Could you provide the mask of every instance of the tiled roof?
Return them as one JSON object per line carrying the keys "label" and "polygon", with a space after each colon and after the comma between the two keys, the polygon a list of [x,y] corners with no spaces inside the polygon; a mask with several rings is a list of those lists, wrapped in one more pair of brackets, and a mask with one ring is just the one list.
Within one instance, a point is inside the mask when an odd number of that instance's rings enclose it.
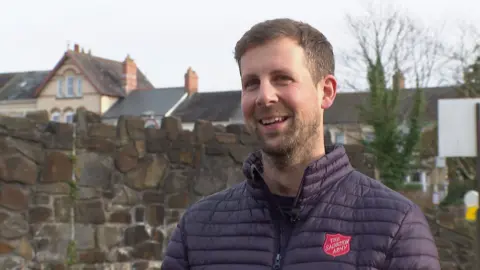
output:
{"label": "tiled roof", "polygon": [[117,118],[122,115],[135,116],[140,116],[147,111],[153,111],[156,116],[163,116],[185,95],[185,91],[184,87],[175,87],[171,88],[162,88],[145,91],[143,90],[137,90],[133,91],[127,96],[116,102],[108,111],[104,113],[102,117],[106,119],[113,118]]}
{"label": "tiled roof", "polygon": [[198,92],[193,94],[188,97],[173,111],[172,116],[179,117],[182,122],[194,122],[199,119],[208,121],[221,122],[228,121],[237,116],[240,109],[241,95],[241,91],[237,90],[233,90],[231,91],[207,92]]}
{"label": "tiled roof", "polygon": [[[42,86],[37,90],[37,96],[46,83],[64,63],[69,58],[84,72],[88,79],[99,93],[104,95],[118,97],[124,97],[126,94],[125,90],[122,85],[123,66],[122,62],[102,58],[86,53],[68,50],[49,75],[49,76]],[[154,88],[153,86],[137,66],[137,85],[136,89],[149,90]]]}
{"label": "tiled roof", "polygon": [[19,73],[1,73],[0,76],[0,89],[2,89],[5,84],[13,77],[17,74]]}
{"label": "tiled roof", "polygon": [[359,123],[360,120],[357,108],[366,102],[368,96],[368,92],[347,92],[345,93],[337,93],[334,101],[331,107],[325,110],[324,117],[324,124],[340,124]]}
{"label": "tiled roof", "polygon": [[[98,83],[98,87],[102,94],[116,96],[125,96],[125,91],[122,86],[123,64],[122,62],[115,61],[94,56],[85,53],[71,52],[69,53],[76,62],[82,66],[84,71],[95,81]],[[155,88],[137,66],[137,85],[136,89],[147,90]]]}
{"label": "tiled roof", "polygon": [[[456,86],[451,86],[449,87],[438,87],[428,88],[424,89],[425,101],[425,114],[426,120],[433,121],[437,121],[438,111],[438,100],[443,99],[447,99],[460,98]],[[400,112],[409,112],[413,103],[414,91],[408,91],[403,97],[403,102],[400,108]]]}
{"label": "tiled roof", "polygon": [[[368,100],[369,92],[351,92],[347,93],[338,93],[333,104],[329,109],[325,110],[324,119],[324,124],[347,124],[360,123],[362,122],[357,108],[365,104]],[[439,99],[452,98],[458,98],[457,90],[455,86],[451,86],[449,87],[433,87],[424,89],[426,105],[425,112],[426,120],[431,121],[437,121],[437,102]],[[414,89],[406,89],[401,90],[399,99],[400,101],[399,112],[402,113],[401,117],[405,116],[404,112],[408,112],[413,104]]]}
{"label": "tiled roof", "polygon": [[10,73],[0,74],[0,100],[12,100],[29,99],[33,99],[35,91],[48,75],[50,71],[29,71],[31,72],[26,72]]}

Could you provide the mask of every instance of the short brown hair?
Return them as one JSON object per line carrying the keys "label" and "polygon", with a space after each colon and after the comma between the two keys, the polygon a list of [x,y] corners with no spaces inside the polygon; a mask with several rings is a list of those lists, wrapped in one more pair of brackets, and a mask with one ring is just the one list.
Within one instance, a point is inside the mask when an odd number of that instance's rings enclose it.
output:
{"label": "short brown hair", "polygon": [[235,49],[235,59],[240,68],[240,59],[250,48],[261,45],[278,38],[289,38],[295,40],[304,49],[312,78],[317,82],[326,75],[330,74],[334,75],[335,66],[334,55],[332,46],[325,36],[315,28],[306,23],[286,18],[280,18],[278,19],[268,20],[258,23],[246,32],[236,44]]}

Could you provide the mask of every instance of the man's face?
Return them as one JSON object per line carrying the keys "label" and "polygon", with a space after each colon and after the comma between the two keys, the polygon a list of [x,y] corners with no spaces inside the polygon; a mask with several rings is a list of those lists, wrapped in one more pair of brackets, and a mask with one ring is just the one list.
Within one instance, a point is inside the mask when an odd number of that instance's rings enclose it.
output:
{"label": "man's face", "polygon": [[291,39],[283,38],[271,41],[263,45],[252,48],[245,53],[240,61],[240,67],[243,93],[241,101],[246,127],[257,136],[265,153],[274,156],[282,156],[294,154],[297,150],[304,151],[308,141],[317,140],[318,136],[323,136],[322,126],[323,116],[323,108],[329,107],[331,103],[328,94],[325,102],[324,90],[325,80],[330,80],[329,84],[335,83],[333,76],[327,76],[318,83],[314,82],[307,64],[303,48]]}

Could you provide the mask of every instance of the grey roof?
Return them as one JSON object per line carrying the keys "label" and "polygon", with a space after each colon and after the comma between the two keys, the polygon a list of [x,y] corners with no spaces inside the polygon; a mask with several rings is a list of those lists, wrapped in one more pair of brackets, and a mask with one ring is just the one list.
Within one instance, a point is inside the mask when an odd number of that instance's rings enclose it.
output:
{"label": "grey roof", "polygon": [[19,73],[0,73],[0,89],[2,89],[5,84],[13,77],[17,74]]}
{"label": "grey roof", "polygon": [[[69,54],[82,66],[84,71],[94,79],[99,85],[99,90],[103,93],[101,94],[125,97],[125,90],[122,85],[123,67],[123,63],[121,62],[102,58],[85,53],[70,51]],[[137,66],[137,89],[145,90],[146,89],[150,90],[155,88]]]}
{"label": "grey roof", "polygon": [[233,117],[237,117],[240,108],[241,96],[241,90],[232,90],[230,91],[200,92],[194,93],[187,98],[172,112],[172,116],[179,117],[182,122],[194,122],[197,120],[204,120],[218,122],[230,121]]}
{"label": "grey roof", "polygon": [[359,121],[358,109],[357,108],[366,102],[368,96],[368,92],[347,92],[343,93],[337,93],[334,101],[331,107],[325,110],[324,117],[324,124],[339,124],[358,123]]}
{"label": "grey roof", "polygon": [[3,83],[3,85],[0,85],[0,100],[11,100],[30,99],[34,99],[35,91],[42,83],[48,75],[50,71],[32,71],[28,72],[22,72],[14,73],[0,74],[0,79]]}
{"label": "grey roof", "polygon": [[244,118],[243,113],[241,106],[238,106],[231,117],[231,121],[237,123],[242,123],[244,122]]}
{"label": "grey roof", "polygon": [[[437,121],[438,117],[438,100],[443,99],[448,99],[459,98],[461,97],[458,92],[458,86],[451,86],[449,87],[438,87],[428,88],[424,89],[425,101],[426,106],[425,109],[425,116],[426,120],[431,121]],[[413,103],[414,91],[408,91],[403,98],[403,102],[400,108],[400,112],[409,112]]]}
{"label": "grey roof", "polygon": [[[350,93],[338,93],[333,104],[329,109],[325,110],[324,119],[324,124],[344,124],[361,123],[362,121],[359,114],[358,108],[368,102],[369,92],[352,92]],[[439,87],[425,88],[424,93],[426,101],[425,106],[425,116],[427,121],[437,121],[437,102],[439,99],[452,98],[458,98],[457,89],[455,86],[448,86],[446,87]],[[413,104],[414,89],[405,89],[400,91],[400,102],[399,111],[405,116],[404,112],[408,112]]]}
{"label": "grey roof", "polygon": [[161,88],[150,90],[134,90],[127,96],[118,101],[107,111],[103,114],[102,118],[117,118],[122,115],[135,116],[140,116],[147,111],[154,111],[156,116],[163,116],[178,102],[185,93],[185,87],[173,87],[171,88]]}
{"label": "grey roof", "polygon": [[[231,90],[233,91],[213,92],[200,92],[192,95],[181,103],[174,111],[172,115],[181,118],[182,122],[193,122],[199,119],[222,122],[225,121],[242,121],[243,117],[241,113],[240,101],[241,101],[241,90]],[[338,93],[333,104],[329,109],[325,110],[324,121],[325,124],[344,124],[361,123],[361,121],[358,108],[368,101],[369,92],[344,92]],[[454,98],[458,97],[456,86],[449,86],[445,87],[434,87],[424,89],[426,101],[426,109],[425,113],[427,121],[436,121],[437,117],[437,100],[447,98]],[[411,107],[413,99],[414,89],[405,89],[400,91],[400,112],[408,112]]]}

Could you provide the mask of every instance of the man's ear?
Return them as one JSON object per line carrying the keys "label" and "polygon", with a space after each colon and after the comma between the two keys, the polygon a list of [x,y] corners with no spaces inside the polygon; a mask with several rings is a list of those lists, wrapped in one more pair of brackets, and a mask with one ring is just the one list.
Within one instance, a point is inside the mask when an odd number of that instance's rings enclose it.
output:
{"label": "man's ear", "polygon": [[318,83],[317,88],[324,88],[318,90],[323,90],[323,96],[321,106],[322,109],[328,109],[333,103],[336,96],[337,88],[337,83],[336,78],[332,75],[326,75],[323,80]]}

